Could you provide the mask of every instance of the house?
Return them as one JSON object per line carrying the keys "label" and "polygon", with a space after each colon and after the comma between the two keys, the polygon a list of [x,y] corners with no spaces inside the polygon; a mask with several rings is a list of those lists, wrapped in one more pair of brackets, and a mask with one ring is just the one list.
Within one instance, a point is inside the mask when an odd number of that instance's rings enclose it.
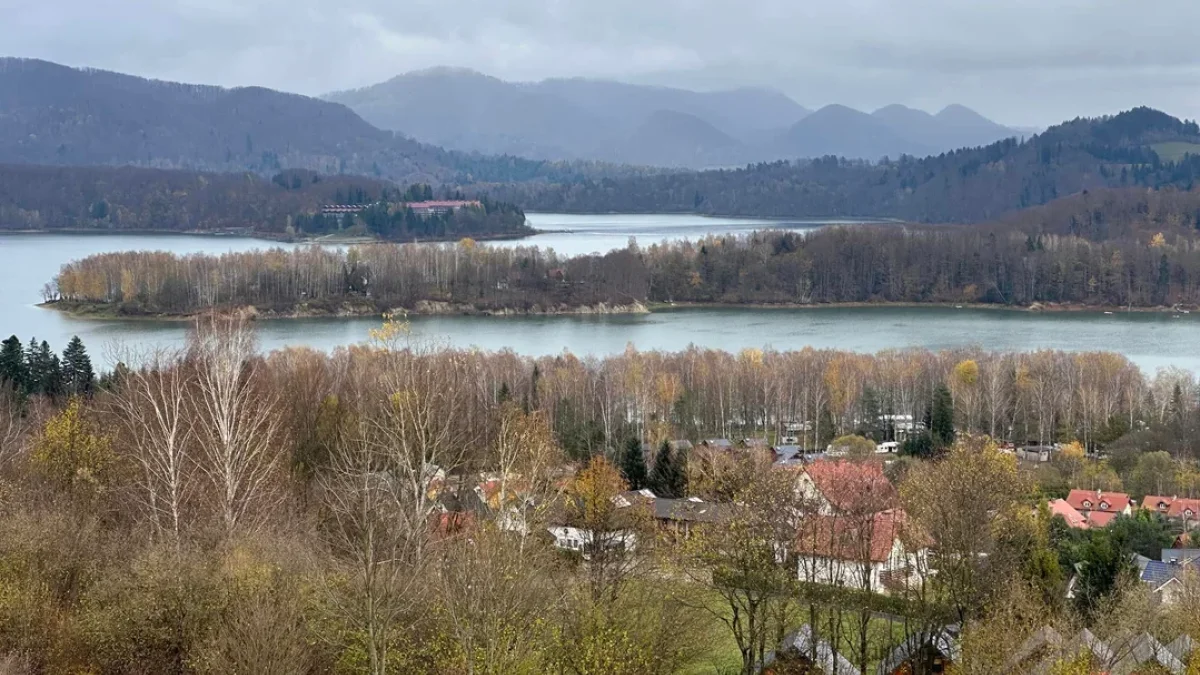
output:
{"label": "house", "polygon": [[686,499],[655,498],[652,505],[654,518],[661,528],[679,536],[688,537],[695,527],[720,521],[728,516],[729,505],[706,502],[694,497]]}
{"label": "house", "polygon": [[857,462],[840,459],[823,459],[809,464],[797,479],[797,489],[804,498],[814,503],[818,512],[822,515],[851,512],[857,513],[880,512],[895,508],[898,504],[898,495],[894,487],[883,473],[882,465],[875,461]]}
{"label": "house", "polygon": [[1133,504],[1129,494],[1075,489],[1070,491],[1066,499],[1070,506],[1088,518],[1090,523],[1094,526],[1104,527],[1119,515],[1131,515]]}
{"label": "house", "polygon": [[687,452],[693,449],[693,445],[689,440],[683,439],[673,440],[667,442],[671,451],[676,453]]}
{"label": "house", "polygon": [[954,662],[959,661],[961,650],[957,637],[952,630],[940,630],[931,635],[913,635],[898,646],[879,664],[878,673],[883,675],[939,674],[949,672]]}
{"label": "house", "polygon": [[764,658],[764,666],[761,672],[765,675],[781,675],[804,674],[812,672],[815,666],[821,673],[850,675],[858,672],[857,668],[846,658],[834,650],[830,643],[815,636],[810,626],[805,623],[800,629],[787,635],[776,650],[767,654]]}
{"label": "house", "polygon": [[1200,574],[1200,549],[1163,549],[1159,561],[1143,559],[1139,556],[1136,560],[1140,578],[1165,605],[1175,601],[1182,590],[1187,574]]}
{"label": "house", "polygon": [[710,448],[721,450],[731,450],[734,448],[734,444],[731,440],[723,438],[718,438],[716,439],[708,439],[702,442],[701,445]]}
{"label": "house", "polygon": [[349,214],[356,214],[366,209],[368,205],[342,204],[330,204],[321,207],[321,212],[323,216],[340,217]]}
{"label": "house", "polygon": [[411,209],[415,215],[422,216],[445,215],[463,208],[480,208],[482,204],[478,201],[470,200],[429,200],[431,201],[410,202],[406,204],[407,208]]}
{"label": "house", "polygon": [[1187,524],[1200,520],[1200,499],[1193,499],[1151,495],[1144,497],[1141,508],[1158,513],[1169,519],[1183,521],[1186,529]]}
{"label": "house", "polygon": [[798,579],[805,582],[842,586],[863,590],[882,592],[890,588],[905,587],[920,580],[929,570],[928,540],[920,533],[909,530],[904,510],[894,509],[877,513],[855,516],[840,514],[819,516],[805,521],[798,532],[795,548]]}
{"label": "house", "polygon": [[1111,672],[1118,674],[1167,671],[1173,675],[1183,675],[1186,671],[1186,664],[1159,641],[1147,633],[1142,633],[1131,640],[1128,645],[1123,645],[1120,651],[1124,653],[1123,657],[1118,659]]}
{"label": "house", "polygon": [[633,526],[638,517],[637,508],[650,509],[655,496],[648,490],[622,492],[611,498],[616,510],[618,526],[606,532],[594,532],[580,523],[581,502],[571,503],[571,497],[560,498],[551,508],[546,529],[553,538],[556,548],[581,553],[586,560],[599,551],[632,550],[637,546],[637,534]]}
{"label": "house", "polygon": [[1102,528],[1111,523],[1118,514],[1104,511],[1089,511],[1085,513],[1077,510],[1068,502],[1062,499],[1056,499],[1049,502],[1049,509],[1052,516],[1062,516],[1070,527],[1080,529]]}
{"label": "house", "polygon": [[1014,449],[1014,454],[1020,459],[1025,461],[1042,463],[1049,462],[1053,454],[1054,448],[1050,446],[1025,446]]}
{"label": "house", "polygon": [[803,453],[801,446],[793,444],[782,444],[771,447],[774,454],[774,461],[777,463],[785,463],[799,458]]}
{"label": "house", "polygon": [[1052,516],[1059,516],[1063,517],[1069,527],[1079,529],[1088,529],[1090,525],[1086,517],[1069,504],[1066,500],[1060,499],[1049,500],[1048,506]]}

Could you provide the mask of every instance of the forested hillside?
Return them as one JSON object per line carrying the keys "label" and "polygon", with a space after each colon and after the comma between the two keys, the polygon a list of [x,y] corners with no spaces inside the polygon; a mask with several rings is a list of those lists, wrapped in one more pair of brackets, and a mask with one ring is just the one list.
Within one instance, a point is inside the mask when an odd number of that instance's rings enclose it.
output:
{"label": "forested hillside", "polygon": [[[482,199],[481,209],[465,209],[444,216],[417,217],[396,205],[434,197],[433,189],[423,185],[419,197],[390,182],[354,176],[326,176],[303,170],[283,171],[269,179],[250,173],[212,173],[127,167],[72,167],[0,165],[0,230],[63,230],[204,232],[238,232],[269,235],[305,236],[358,227],[361,233],[402,240],[492,236],[528,233],[523,212],[513,206]],[[350,219],[321,216],[322,204],[370,204],[387,202]]]}
{"label": "forested hillside", "polygon": [[269,175],[286,168],[301,168],[326,173],[346,173],[380,176],[407,182],[524,181],[534,179],[565,181],[580,176],[629,172],[597,164],[569,164],[453,153],[372,126],[344,105],[252,86],[236,89],[150,80],[107,71],[75,69],[39,60],[0,58],[0,162],[66,165],[123,165],[215,171],[249,171]]}
{"label": "forested hillside", "polygon": [[984,303],[1006,306],[1058,303],[1107,307],[1200,306],[1200,251],[1181,235],[1098,243],[1077,237],[961,228],[930,230],[862,226],[830,228],[803,236],[789,233],[762,233],[747,237],[711,237],[701,241],[620,250],[605,255],[562,258],[532,248],[494,249],[466,244],[439,246],[370,246],[342,251],[319,249],[186,257],[140,252],[101,254],[65,265],[56,280],[57,291],[66,302],[131,314],[188,314],[218,308],[252,306],[270,312],[340,312],[381,313],[399,308],[428,311],[426,302],[451,303],[437,311],[567,311],[590,306],[656,302],[800,304],[905,302]]}
{"label": "forested hillside", "polygon": [[875,164],[829,157],[808,161],[759,164],[740,169],[588,181],[570,186],[510,185],[497,192],[531,210],[583,212],[685,212],[772,217],[829,216],[891,217],[920,222],[984,222],[1025,207],[1035,206],[1088,189],[1107,187],[1192,187],[1200,171],[1200,155],[1176,153],[1169,162],[1151,148],[1187,148],[1186,143],[1200,143],[1200,130],[1194,122],[1185,122],[1145,107],[1110,117],[1069,121],[1021,143],[1013,138],[979,148],[964,149],[922,159],[905,157]]}

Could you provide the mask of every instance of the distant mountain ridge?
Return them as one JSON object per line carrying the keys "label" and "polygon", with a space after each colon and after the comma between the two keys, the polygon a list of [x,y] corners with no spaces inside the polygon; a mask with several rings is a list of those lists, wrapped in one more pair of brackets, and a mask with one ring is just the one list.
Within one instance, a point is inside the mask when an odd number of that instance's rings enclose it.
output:
{"label": "distant mountain ridge", "polygon": [[[962,106],[952,105],[934,115],[901,106],[891,106],[869,114],[834,104],[813,112],[776,90],[753,88],[708,92],[577,78],[511,83],[467,69],[436,68],[400,75],[380,84],[326,95],[325,99],[347,105],[373,124],[433,144],[465,152],[506,153],[543,159],[590,159],[620,163],[697,169],[830,155],[873,160],[907,154],[922,156],[986,144],[1022,133],[993,122]],[[666,114],[673,115],[681,128],[665,129]],[[662,137],[646,134],[647,128],[662,129]]]}
{"label": "distant mountain ridge", "polygon": [[330,174],[347,173],[384,177],[403,182],[468,182],[475,180],[561,179],[596,171],[604,174],[604,167],[563,166],[511,157],[486,157],[449,152],[373,126],[345,106],[319,99],[256,87],[232,88],[166,82],[101,70],[77,69],[35,59],[0,58],[0,163],[64,165],[123,165],[208,171],[251,171],[265,176],[290,167]]}

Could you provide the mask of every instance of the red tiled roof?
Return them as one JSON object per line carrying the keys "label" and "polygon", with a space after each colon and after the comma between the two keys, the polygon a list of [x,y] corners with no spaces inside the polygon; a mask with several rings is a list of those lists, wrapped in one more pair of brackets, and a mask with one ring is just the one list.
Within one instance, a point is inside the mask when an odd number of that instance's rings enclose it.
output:
{"label": "red tiled roof", "polygon": [[1086,514],[1087,521],[1090,527],[1095,528],[1103,528],[1110,524],[1120,514],[1116,512],[1092,511]]}
{"label": "red tiled roof", "polygon": [[1170,518],[1182,518],[1193,519],[1200,518],[1200,499],[1193,499],[1150,495],[1143,498],[1142,508],[1158,512],[1163,514]]}
{"label": "red tiled roof", "polygon": [[821,495],[836,511],[864,513],[883,511],[897,507],[898,495],[894,487],[883,473],[881,464],[872,461],[856,462],[845,460],[821,460],[807,466],[806,471]]}
{"label": "red tiled roof", "polygon": [[1087,518],[1069,504],[1066,500],[1060,499],[1056,499],[1049,502],[1049,509],[1052,514],[1062,516],[1070,527],[1081,529],[1087,529],[1089,526]]}
{"label": "red tiled roof", "polygon": [[1122,493],[1085,490],[1071,490],[1066,500],[1072,507],[1081,512],[1096,511],[1101,511],[1113,513],[1120,513],[1127,507],[1131,505],[1132,501],[1128,494]]}
{"label": "red tiled roof", "polygon": [[822,516],[806,521],[797,537],[796,552],[804,555],[853,561],[860,561],[867,557],[872,562],[883,562],[889,557],[895,541],[903,535],[907,520],[905,512],[899,508],[869,515],[864,518],[850,517],[842,515]]}

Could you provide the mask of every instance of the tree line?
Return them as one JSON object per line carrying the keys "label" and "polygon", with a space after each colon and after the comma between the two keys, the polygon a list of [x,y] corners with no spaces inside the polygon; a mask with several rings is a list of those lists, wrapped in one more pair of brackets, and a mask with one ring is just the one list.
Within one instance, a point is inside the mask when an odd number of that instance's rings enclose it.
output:
{"label": "tree line", "polygon": [[627,306],[633,303],[825,304],[838,303],[973,303],[1017,307],[1051,303],[1099,307],[1153,307],[1200,304],[1200,250],[1185,236],[1164,234],[1099,243],[1077,236],[963,228],[918,229],[895,226],[830,227],[811,233],[762,232],[747,236],[710,236],[702,240],[629,247],[603,255],[568,257],[530,247],[483,247],[470,240],[445,246],[375,245],[337,250],[262,251],[214,256],[180,256],[157,252],[102,253],[64,265],[47,295],[74,303],[110,305],[117,312],[189,314],[215,307],[254,306],[264,310],[290,312],[302,308],[336,311],[348,304],[369,312],[428,308],[428,302],[449,303],[457,311],[554,311],[601,304]]}
{"label": "tree line", "polygon": [[[277,236],[310,236],[342,231],[399,240],[523,235],[529,233],[523,213],[513,205],[482,198],[480,207],[430,217],[416,215],[402,205],[408,202],[434,199],[435,191],[426,183],[404,187],[373,178],[321,174],[302,170],[282,171],[269,180],[250,174],[221,174],[125,167],[64,167],[0,165],[0,230],[62,230],[204,232],[236,232]],[[372,205],[364,213],[336,217],[322,215],[321,206],[329,204]],[[438,197],[462,196],[455,192],[439,190]]]}
{"label": "tree line", "polygon": [[[1163,472],[1195,472],[1194,435],[1184,431],[1199,415],[1194,375],[1168,371],[1150,380],[1117,355],[937,353],[918,351],[865,356],[839,352],[637,353],[584,361],[569,354],[538,359],[436,348],[408,339],[401,323],[385,323],[369,344],[325,354],[300,348],[260,355],[249,322],[213,317],[198,321],[185,349],[127,352],[101,385],[78,396],[4,395],[0,401],[0,581],[0,660],[14,672],[311,673],[573,673],[578,675],[756,671],[785,633],[805,623],[864,673],[904,640],[923,639],[952,621],[962,626],[961,673],[1002,673],[1024,637],[1044,625],[1091,629],[1112,645],[1129,631],[1198,635],[1196,589],[1172,607],[1152,606],[1122,561],[1123,552],[1151,546],[1169,531],[1158,524],[1120,521],[1110,529],[1074,535],[1037,508],[1041,477],[974,433],[997,425],[995,435],[1030,433],[1041,416],[1061,439],[1085,440],[1087,424],[1130,415],[1137,429],[1173,440]],[[910,544],[932,535],[944,563],[920,585],[886,594],[811,583],[783,548],[827,522],[795,486],[798,474],[749,451],[725,460],[660,443],[681,438],[773,436],[784,421],[813,421],[809,434],[873,433],[874,411],[940,407],[956,437],[928,457],[903,458],[886,470],[861,457],[840,465],[845,522],[875,522],[877,509],[903,506],[911,519]],[[722,506],[726,516],[686,533],[657,527],[649,510],[618,507],[639,478],[637,456],[649,485]],[[595,535],[582,553],[559,551],[544,533],[554,523],[570,523]],[[1070,486],[1085,486],[1102,462],[1072,455],[1059,468],[1081,467]],[[992,372],[1010,396],[998,421],[990,417]],[[1077,561],[1090,574],[1066,603],[1067,571]],[[872,541],[870,530],[854,525],[855,542]]]}
{"label": "tree line", "polygon": [[1192,189],[1200,172],[1200,153],[1164,160],[1152,147],[1161,142],[1200,143],[1196,125],[1147,108],[1137,108],[1115,116],[1069,121],[1023,141],[1009,138],[984,147],[962,149],[923,158],[905,156],[873,162],[832,157],[761,163],[735,169],[625,177],[606,177],[566,184],[529,183],[487,186],[492,195],[519,203],[526,209],[551,212],[580,212],[695,213],[770,217],[888,217],[928,223],[980,223],[1087,190],[1128,187]]}
{"label": "tree line", "polygon": [[48,342],[31,338],[27,346],[23,346],[19,338],[14,335],[0,342],[0,385],[21,396],[44,396],[52,398],[91,394],[96,384],[96,375],[86,348],[77,335],[71,339],[60,357],[52,351]]}

